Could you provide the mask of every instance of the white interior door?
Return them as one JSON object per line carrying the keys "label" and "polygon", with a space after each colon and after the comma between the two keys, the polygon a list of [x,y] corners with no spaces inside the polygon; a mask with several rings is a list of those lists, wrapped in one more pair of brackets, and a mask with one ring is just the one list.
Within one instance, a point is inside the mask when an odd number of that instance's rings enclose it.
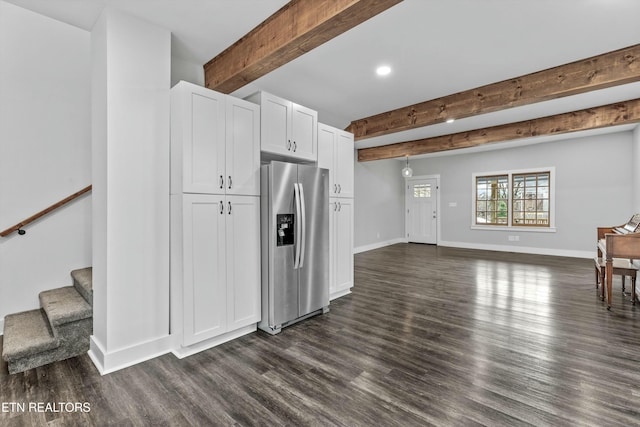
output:
{"label": "white interior door", "polygon": [[437,178],[417,178],[407,180],[406,195],[406,205],[407,209],[406,218],[407,237],[409,242],[433,244],[437,243]]}

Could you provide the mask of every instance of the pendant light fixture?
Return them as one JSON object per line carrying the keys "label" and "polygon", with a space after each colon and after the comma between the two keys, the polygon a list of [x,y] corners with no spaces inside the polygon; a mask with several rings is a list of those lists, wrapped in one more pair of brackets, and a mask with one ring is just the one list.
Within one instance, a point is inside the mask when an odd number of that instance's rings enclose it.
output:
{"label": "pendant light fixture", "polygon": [[405,179],[406,178],[412,177],[413,173],[413,171],[411,167],[409,165],[409,156],[406,156],[406,165],[402,170],[402,175]]}

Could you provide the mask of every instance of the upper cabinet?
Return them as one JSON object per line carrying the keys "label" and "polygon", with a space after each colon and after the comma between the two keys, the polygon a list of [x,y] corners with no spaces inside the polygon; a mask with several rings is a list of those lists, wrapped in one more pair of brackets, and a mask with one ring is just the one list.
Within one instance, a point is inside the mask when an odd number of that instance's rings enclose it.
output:
{"label": "upper cabinet", "polygon": [[350,198],[354,197],[354,134],[320,123],[318,125],[318,167],[325,168],[330,170],[330,197],[339,197]]}
{"label": "upper cabinet", "polygon": [[240,195],[259,195],[260,139],[260,108],[255,104],[213,91],[203,87],[182,81],[171,89],[171,193],[229,194]]}
{"label": "upper cabinet", "polygon": [[254,104],[231,96],[227,96],[226,103],[226,167],[225,182],[226,194],[241,195],[260,195],[260,107]]}
{"label": "upper cabinet", "polygon": [[287,159],[307,161],[313,162],[317,161],[317,112],[305,107],[266,92],[257,92],[246,99],[260,105],[261,110],[261,152]]}

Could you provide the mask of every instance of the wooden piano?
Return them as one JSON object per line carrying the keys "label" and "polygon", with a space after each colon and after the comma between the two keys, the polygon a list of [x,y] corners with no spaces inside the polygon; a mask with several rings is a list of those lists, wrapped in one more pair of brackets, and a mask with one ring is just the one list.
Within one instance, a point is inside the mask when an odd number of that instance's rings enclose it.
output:
{"label": "wooden piano", "polygon": [[[614,259],[628,260],[629,268],[634,268],[633,263],[633,259],[640,259],[640,214],[634,214],[626,224],[613,227],[597,227],[598,242],[597,246],[598,258],[604,260],[605,265],[606,277],[605,281],[607,296],[607,308],[610,309],[612,302],[612,283],[614,271]],[[636,300],[635,287],[635,277],[632,291],[632,300],[634,304]]]}

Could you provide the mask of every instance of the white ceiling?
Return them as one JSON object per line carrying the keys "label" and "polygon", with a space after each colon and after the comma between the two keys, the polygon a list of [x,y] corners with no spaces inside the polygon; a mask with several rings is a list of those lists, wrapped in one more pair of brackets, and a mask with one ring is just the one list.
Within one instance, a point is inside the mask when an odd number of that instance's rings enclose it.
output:
{"label": "white ceiling", "polygon": [[[412,104],[548,68],[640,43],[640,0],[404,0],[403,2],[235,92],[240,97],[259,89],[268,91],[319,111],[320,121],[344,128],[353,120]],[[6,1],[90,31],[105,5],[116,8],[171,30],[173,54],[184,60],[204,64],[286,3],[286,0],[8,0]],[[456,132],[538,117],[640,97],[640,82],[623,86],[460,120],[448,125],[442,124],[360,141],[358,147],[373,146]],[[389,64],[394,70],[385,78],[376,77],[374,70],[379,64]]]}

